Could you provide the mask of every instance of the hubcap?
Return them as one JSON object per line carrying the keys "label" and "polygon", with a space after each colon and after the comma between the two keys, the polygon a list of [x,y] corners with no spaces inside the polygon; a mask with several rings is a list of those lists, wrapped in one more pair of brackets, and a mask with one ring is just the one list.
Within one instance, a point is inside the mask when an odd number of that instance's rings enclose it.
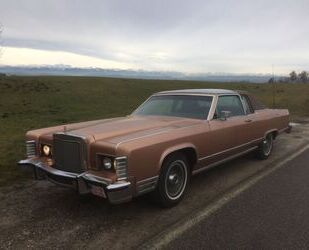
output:
{"label": "hubcap", "polygon": [[166,189],[166,193],[169,198],[174,200],[179,198],[183,192],[184,191],[187,180],[187,169],[185,163],[179,160],[174,162],[169,166],[166,177],[165,182]]}
{"label": "hubcap", "polygon": [[271,151],[272,147],[272,136],[270,135],[269,134],[263,142],[263,146],[262,144],[264,154],[267,155],[269,155]]}

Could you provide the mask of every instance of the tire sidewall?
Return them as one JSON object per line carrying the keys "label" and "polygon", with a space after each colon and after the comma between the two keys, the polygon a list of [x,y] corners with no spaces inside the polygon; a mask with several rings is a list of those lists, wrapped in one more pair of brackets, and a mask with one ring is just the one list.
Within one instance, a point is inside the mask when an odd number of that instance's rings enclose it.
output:
{"label": "tire sidewall", "polygon": [[[261,159],[266,159],[271,155],[273,148],[273,141],[274,139],[272,134],[268,134],[268,136],[267,134],[261,143],[258,150],[258,157]],[[265,140],[267,140],[267,138],[270,138],[271,142],[269,152],[265,152],[263,145]]]}
{"label": "tire sidewall", "polygon": [[[185,156],[181,154],[175,153],[164,160],[161,170],[158,183],[157,189],[160,203],[165,207],[170,207],[177,204],[178,203],[182,200],[187,188],[189,181],[190,171],[188,162]],[[182,188],[182,190],[177,196],[172,198],[168,194],[166,185],[166,181],[168,177],[167,174],[173,163],[178,162],[176,161],[182,162],[180,163],[184,165],[185,177],[184,184]]]}

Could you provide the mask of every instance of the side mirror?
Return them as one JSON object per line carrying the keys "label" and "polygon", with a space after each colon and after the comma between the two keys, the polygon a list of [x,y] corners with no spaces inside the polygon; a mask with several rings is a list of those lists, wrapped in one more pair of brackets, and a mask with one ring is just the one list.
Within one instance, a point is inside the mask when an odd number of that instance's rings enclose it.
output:
{"label": "side mirror", "polygon": [[220,120],[224,120],[223,121],[227,120],[228,116],[229,118],[231,113],[230,111],[221,111],[220,114]]}

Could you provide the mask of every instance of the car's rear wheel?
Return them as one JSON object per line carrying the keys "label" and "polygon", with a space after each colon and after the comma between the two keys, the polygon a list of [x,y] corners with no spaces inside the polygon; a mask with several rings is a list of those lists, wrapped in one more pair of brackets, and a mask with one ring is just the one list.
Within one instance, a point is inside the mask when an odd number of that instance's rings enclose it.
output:
{"label": "car's rear wheel", "polygon": [[266,135],[266,136],[260,144],[259,147],[257,151],[257,157],[260,159],[267,159],[270,155],[272,151],[273,147],[273,135],[274,134],[270,133]]}
{"label": "car's rear wheel", "polygon": [[170,207],[176,205],[182,199],[187,186],[188,185],[189,167],[188,161],[184,155],[176,153],[166,158],[162,166],[156,191],[156,195],[158,200],[162,206],[166,207]]}

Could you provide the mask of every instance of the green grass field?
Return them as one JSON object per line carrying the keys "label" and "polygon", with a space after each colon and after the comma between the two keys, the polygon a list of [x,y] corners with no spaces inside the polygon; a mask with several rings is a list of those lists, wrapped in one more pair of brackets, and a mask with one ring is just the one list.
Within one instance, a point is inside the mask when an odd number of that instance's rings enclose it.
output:
{"label": "green grass field", "polygon": [[[195,82],[193,81],[159,80],[145,80],[81,77],[23,77],[11,76],[0,79],[0,187],[11,182],[22,181],[24,174],[16,167],[16,162],[24,157],[24,135],[28,130],[60,124],[126,115],[130,113],[144,100],[152,93],[164,90],[190,88],[222,88],[247,90],[254,94],[263,102],[270,107],[272,106],[272,86],[268,84]],[[276,88],[276,107],[289,109],[293,119],[303,116],[309,116],[309,84],[278,84]]]}

